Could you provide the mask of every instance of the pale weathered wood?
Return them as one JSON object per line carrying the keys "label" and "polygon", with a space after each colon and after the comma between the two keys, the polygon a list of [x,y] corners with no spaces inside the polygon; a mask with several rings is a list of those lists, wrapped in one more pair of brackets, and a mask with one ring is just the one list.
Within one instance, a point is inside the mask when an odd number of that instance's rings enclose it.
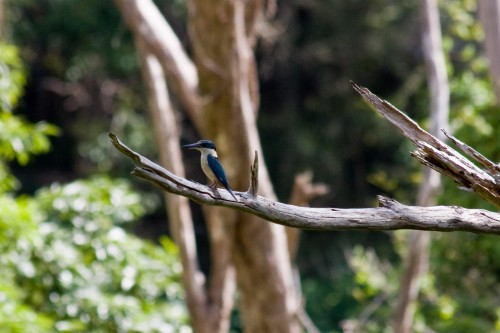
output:
{"label": "pale weathered wood", "polygon": [[443,130],[443,133],[461,150],[467,155],[472,158],[477,162],[487,169],[489,173],[496,177],[500,174],[500,166],[494,163],[488,159],[480,153],[473,148],[464,143],[455,137],[449,134],[447,131]]}
{"label": "pale weathered wood", "polygon": [[247,192],[234,192],[240,202],[236,202],[226,190],[218,189],[218,194],[214,193],[209,187],[175,175],[125,146],[114,134],[110,133],[111,141],[119,151],[133,160],[137,166],[131,174],[148,181],[166,191],[187,197],[201,204],[227,207],[252,214],[273,222],[287,226],[304,229],[328,231],[339,230],[382,230],[409,229],[439,231],[468,231],[480,233],[500,234],[500,214],[480,209],[467,209],[456,206],[443,206],[429,207],[407,206],[392,199],[379,196],[379,208],[342,209],[334,208],[319,208],[299,207],[269,200],[260,196],[254,197]]}
{"label": "pale weathered wood", "polygon": [[400,130],[408,138],[415,144],[416,150],[410,154],[422,163],[438,172],[451,178],[463,189],[475,192],[479,196],[497,207],[500,207],[500,182],[496,180],[498,176],[497,172],[492,173],[490,169],[483,170],[470,161],[454,149],[447,145],[442,141],[425,131],[415,122],[395,107],[388,102],[381,99],[366,88],[360,86],[354,83],[351,83],[354,89],[385,118]]}

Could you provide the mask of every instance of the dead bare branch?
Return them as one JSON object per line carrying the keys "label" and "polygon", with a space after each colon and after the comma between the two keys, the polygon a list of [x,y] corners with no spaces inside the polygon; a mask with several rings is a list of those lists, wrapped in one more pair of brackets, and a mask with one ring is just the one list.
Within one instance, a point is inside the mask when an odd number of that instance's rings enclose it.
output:
{"label": "dead bare branch", "polygon": [[239,197],[239,202],[235,201],[227,191],[219,188],[219,195],[215,195],[209,187],[175,175],[124,145],[114,134],[110,133],[111,141],[118,150],[133,161],[137,165],[131,174],[150,182],[166,191],[187,197],[201,204],[226,207],[249,213],[260,217],[272,222],[295,228],[329,231],[338,230],[383,230],[406,229],[441,231],[468,231],[480,233],[500,234],[500,214],[479,209],[467,209],[455,206],[418,207],[404,205],[392,199],[379,196],[379,208],[344,209],[332,208],[319,208],[299,207],[269,200],[260,196],[253,197],[247,192],[233,192]]}
{"label": "dead bare branch", "polygon": [[[416,123],[402,112],[388,102],[381,99],[367,89],[351,82],[354,89],[385,118],[400,130],[408,138],[416,145],[416,150],[410,154],[422,163],[438,172],[451,178],[463,189],[469,190],[474,192],[482,198],[500,208],[500,183],[496,180],[498,177],[497,169],[492,173],[492,167],[487,167],[487,171],[481,169],[462,155],[442,141],[425,131]],[[487,163],[483,161],[481,164],[485,163],[489,165],[493,165],[493,161]],[[454,139],[455,144],[461,142]],[[459,145],[462,149],[464,146]]]}

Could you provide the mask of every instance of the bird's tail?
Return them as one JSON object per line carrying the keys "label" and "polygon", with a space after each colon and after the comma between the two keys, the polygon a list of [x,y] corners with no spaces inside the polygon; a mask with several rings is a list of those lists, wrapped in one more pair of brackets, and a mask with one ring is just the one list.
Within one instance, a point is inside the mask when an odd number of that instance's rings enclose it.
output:
{"label": "bird's tail", "polygon": [[226,190],[230,193],[237,203],[238,201],[239,203],[239,201],[232,191],[230,187],[228,186],[226,186]]}

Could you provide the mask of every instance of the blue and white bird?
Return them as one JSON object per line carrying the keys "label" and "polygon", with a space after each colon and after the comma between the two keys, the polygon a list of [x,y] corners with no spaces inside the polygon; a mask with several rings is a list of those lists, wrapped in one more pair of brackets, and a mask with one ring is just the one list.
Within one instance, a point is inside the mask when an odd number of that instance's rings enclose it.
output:
{"label": "blue and white bird", "polygon": [[229,185],[223,168],[219,161],[217,156],[216,147],[214,143],[208,140],[201,140],[195,143],[182,146],[186,148],[199,150],[201,152],[201,156],[200,161],[202,170],[212,183],[211,188],[215,190],[217,183],[222,184],[226,190],[227,190],[237,202],[238,200],[232,191]]}

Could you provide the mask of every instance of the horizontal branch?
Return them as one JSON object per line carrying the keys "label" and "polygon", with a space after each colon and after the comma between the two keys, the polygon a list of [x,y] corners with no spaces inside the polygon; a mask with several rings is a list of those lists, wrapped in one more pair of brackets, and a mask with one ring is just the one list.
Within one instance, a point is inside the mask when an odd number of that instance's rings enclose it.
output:
{"label": "horizontal branch", "polygon": [[120,152],[131,159],[136,166],[132,174],[149,182],[166,191],[187,197],[201,204],[227,207],[258,216],[272,222],[295,228],[329,231],[338,230],[380,230],[411,229],[441,231],[468,231],[481,233],[500,234],[500,214],[478,209],[466,209],[454,206],[421,207],[407,206],[385,197],[379,196],[379,207],[374,208],[349,209],[300,207],[272,201],[260,196],[254,196],[249,192],[234,192],[240,202],[235,201],[227,191],[218,188],[216,193],[209,187],[177,176],[127,147],[114,134],[110,133],[111,141]]}

